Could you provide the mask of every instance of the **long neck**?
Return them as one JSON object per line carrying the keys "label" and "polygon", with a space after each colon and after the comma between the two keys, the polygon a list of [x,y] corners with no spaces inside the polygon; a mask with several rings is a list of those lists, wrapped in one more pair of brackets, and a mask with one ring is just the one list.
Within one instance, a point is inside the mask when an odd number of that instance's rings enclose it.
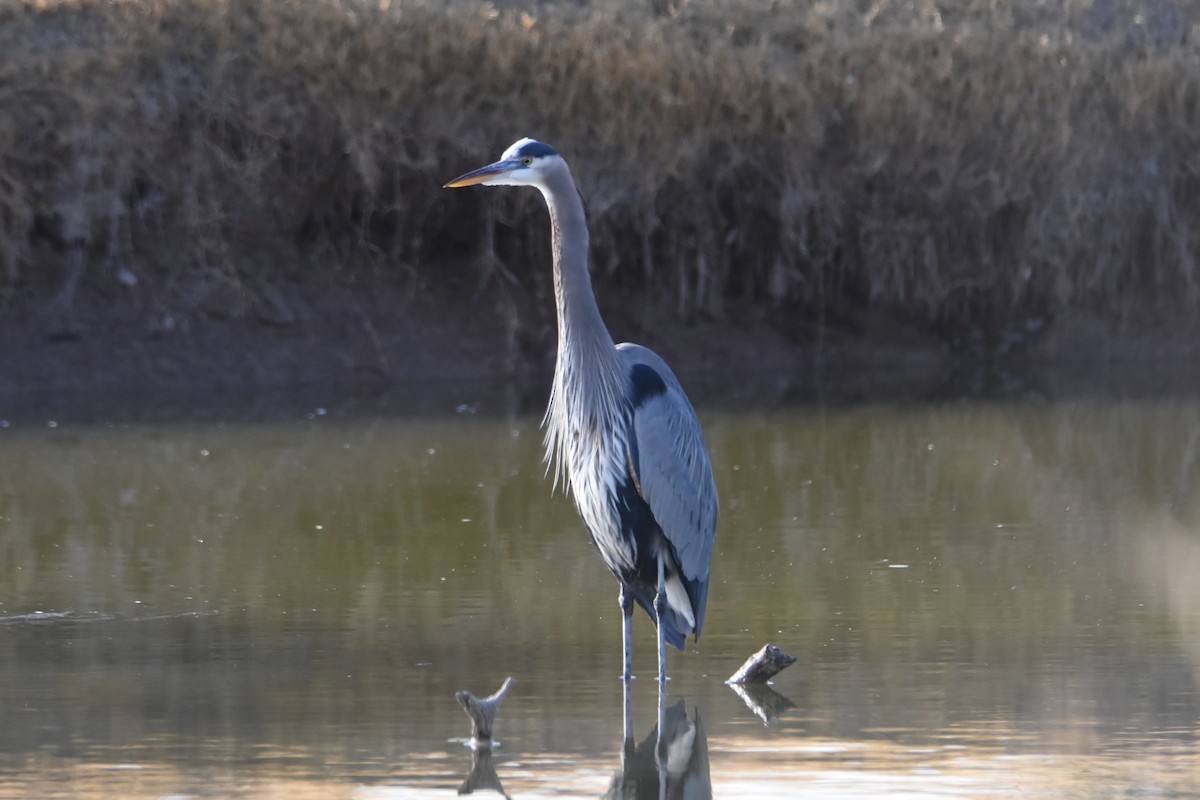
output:
{"label": "long neck", "polygon": [[612,339],[601,318],[592,288],[588,268],[588,233],[582,203],[569,172],[564,168],[541,186],[551,215],[554,276],[559,338],[553,389],[545,420],[547,459],[553,463],[556,483],[563,477],[573,484],[575,467],[587,460],[586,454],[601,446],[600,437],[610,430],[620,409],[623,383],[620,360]]}
{"label": "long neck", "polygon": [[606,345],[612,348],[612,340],[600,315],[593,291],[588,267],[589,235],[582,202],[569,173],[564,170],[553,175],[542,190],[547,203],[551,220],[554,279],[561,359],[563,345],[589,347]]}
{"label": "long neck", "polygon": [[562,372],[566,361],[583,358],[583,363],[595,365],[594,375],[607,374],[610,369],[615,369],[616,357],[613,341],[600,315],[593,291],[588,266],[589,236],[582,202],[568,171],[564,170],[552,176],[542,189],[551,216],[554,278],[559,338],[557,371]]}

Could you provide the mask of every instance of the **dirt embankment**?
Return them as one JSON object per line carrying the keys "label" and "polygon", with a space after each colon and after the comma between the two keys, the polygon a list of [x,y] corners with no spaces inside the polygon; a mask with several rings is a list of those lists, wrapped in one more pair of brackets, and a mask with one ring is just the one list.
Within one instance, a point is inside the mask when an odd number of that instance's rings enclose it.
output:
{"label": "dirt embankment", "polygon": [[[74,305],[71,328],[62,328],[51,313],[37,313],[0,327],[0,419],[166,419],[202,416],[299,414],[319,406],[377,404],[379,412],[444,413],[461,407],[538,412],[544,406],[555,347],[552,310],[529,311],[523,320],[496,314],[485,293],[415,298],[386,283],[348,288],[316,280],[276,290],[276,305],[260,314],[194,318],[148,325],[145,308],[127,299],[96,304],[87,294]],[[673,365],[697,402],[768,404],[829,400],[945,398],[964,395],[1062,397],[1095,392],[1127,396],[1195,391],[1200,384],[1200,325],[1193,319],[1125,329],[1093,317],[1064,318],[1040,338],[1024,340],[1001,355],[983,348],[955,349],[942,340],[884,317],[852,325],[842,320],[822,330],[785,320],[759,320],[639,323],[618,310],[608,309],[614,336],[651,345]]]}

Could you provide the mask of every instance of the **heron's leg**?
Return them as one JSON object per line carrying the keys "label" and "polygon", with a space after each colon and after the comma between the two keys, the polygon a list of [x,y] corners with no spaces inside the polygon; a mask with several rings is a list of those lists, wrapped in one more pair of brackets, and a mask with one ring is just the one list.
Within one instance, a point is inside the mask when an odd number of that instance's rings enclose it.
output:
{"label": "heron's leg", "polygon": [[632,591],[622,582],[620,592],[620,603],[622,614],[623,646],[623,714],[624,744],[629,747],[633,747],[633,733],[631,707],[631,690],[632,668],[631,661],[632,639],[632,621],[634,601]]}
{"label": "heron's leg", "polygon": [[668,763],[667,744],[664,738],[666,699],[666,688],[664,680],[658,683],[657,733],[655,753],[659,776],[659,800],[667,800],[667,771]]}
{"label": "heron's leg", "polygon": [[665,578],[663,561],[659,558],[657,564],[658,571],[657,582],[657,592],[655,597],[654,606],[656,614],[656,622],[659,670],[658,677],[660,685],[665,683],[667,679],[666,670],[666,657],[662,623],[663,618],[666,608]]}
{"label": "heron's leg", "polygon": [[[623,634],[623,680],[627,682],[631,680],[632,676],[631,651],[632,647],[632,622],[634,602],[632,592],[623,582],[621,586],[619,600],[623,618],[622,626]],[[628,688],[625,694],[628,698]]]}
{"label": "heron's leg", "polygon": [[631,713],[632,702],[631,681],[627,679],[623,681],[623,765],[625,759],[624,754],[625,750],[633,751],[634,746],[634,735],[632,721],[632,711]]}

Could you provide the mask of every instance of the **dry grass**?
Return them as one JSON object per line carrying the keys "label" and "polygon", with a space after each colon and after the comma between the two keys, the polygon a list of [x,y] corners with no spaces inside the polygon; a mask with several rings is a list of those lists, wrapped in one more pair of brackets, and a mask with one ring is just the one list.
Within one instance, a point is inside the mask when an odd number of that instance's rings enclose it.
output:
{"label": "dry grass", "polygon": [[569,158],[588,202],[602,303],[629,308],[631,318],[799,314],[852,321],[876,310],[957,337],[966,329],[1000,335],[1035,327],[1068,309],[1085,308],[1133,321],[1196,308],[1200,298],[1200,13],[1192,0],[1043,3],[1032,0],[681,1],[654,14],[642,3],[597,0],[580,8],[564,1],[499,10],[479,3],[328,0],[43,0],[0,5],[0,277],[8,303],[71,302],[76,290],[120,299],[135,281],[137,302],[189,314],[244,313],[272,283],[313,272],[349,281],[380,273],[417,291],[446,279],[441,266],[487,243],[497,259],[475,280],[542,305],[549,288],[544,222],[537,197],[524,193],[442,192],[442,181],[489,160],[522,134],[552,142]]}

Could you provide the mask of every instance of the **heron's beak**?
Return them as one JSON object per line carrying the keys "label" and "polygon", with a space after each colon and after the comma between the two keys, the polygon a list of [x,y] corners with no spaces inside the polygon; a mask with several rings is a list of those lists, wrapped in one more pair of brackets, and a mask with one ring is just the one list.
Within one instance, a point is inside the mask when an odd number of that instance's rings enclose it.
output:
{"label": "heron's beak", "polygon": [[458,188],[485,183],[491,178],[504,174],[522,166],[522,161],[515,159],[510,159],[497,162],[465,174],[445,184],[443,188]]}

